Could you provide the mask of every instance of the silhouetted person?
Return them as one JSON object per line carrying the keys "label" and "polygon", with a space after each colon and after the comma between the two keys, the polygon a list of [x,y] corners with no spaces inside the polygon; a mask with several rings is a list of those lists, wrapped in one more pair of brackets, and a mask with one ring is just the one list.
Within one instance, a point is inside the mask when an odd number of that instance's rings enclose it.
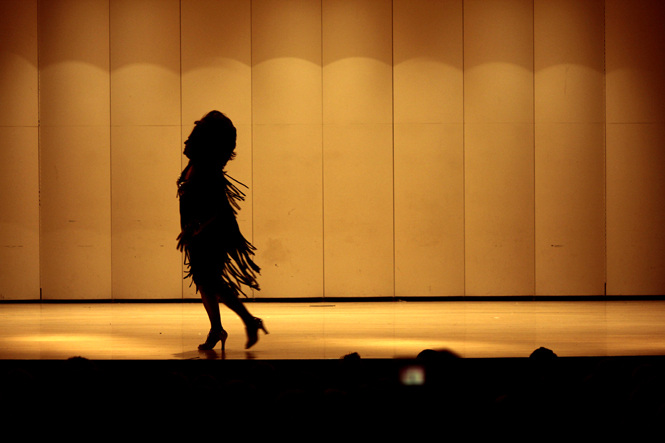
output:
{"label": "silhouetted person", "polygon": [[218,111],[212,111],[195,123],[195,127],[185,143],[184,154],[190,159],[177,182],[180,202],[181,232],[177,239],[179,250],[184,251],[186,265],[190,268],[186,278],[191,276],[200,294],[211,324],[211,329],[205,342],[198,347],[203,350],[210,350],[221,340],[223,350],[228,334],[222,327],[219,306],[220,300],[241,318],[245,325],[247,334],[246,349],[258,342],[258,329],[267,333],[260,318],[253,317],[239,299],[243,285],[259,290],[255,275],[261,271],[252,259],[254,248],[241,234],[236,218],[239,202],[244,200],[244,194],[230,180],[247,187],[228,176],[224,170],[227,162],[235,158],[236,130],[230,119]]}
{"label": "silhouetted person", "polygon": [[532,359],[543,361],[547,361],[558,356],[551,350],[547,348],[541,347],[535,350],[534,350],[530,356],[531,360]]}

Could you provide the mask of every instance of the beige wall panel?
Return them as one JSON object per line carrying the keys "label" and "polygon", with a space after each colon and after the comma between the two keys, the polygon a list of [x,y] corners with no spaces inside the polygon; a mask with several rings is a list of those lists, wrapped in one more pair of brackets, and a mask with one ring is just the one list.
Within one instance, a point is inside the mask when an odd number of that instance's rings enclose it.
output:
{"label": "beige wall panel", "polygon": [[39,266],[39,170],[38,147],[38,80],[37,1],[0,1],[0,147],[0,188],[4,190],[0,202],[0,270],[0,300],[40,299]]}
{"label": "beige wall panel", "polygon": [[36,126],[38,122],[38,77],[37,0],[7,0],[0,2],[0,126]]}
{"label": "beige wall panel", "polygon": [[180,7],[178,0],[111,0],[110,7],[111,104],[112,125],[181,125],[180,53]]}
{"label": "beige wall panel", "polygon": [[260,283],[263,290],[255,293],[255,297],[323,297],[323,226],[321,125],[254,125],[254,192],[255,198],[254,225],[257,262],[262,268]]}
{"label": "beige wall panel", "polygon": [[587,122],[603,122],[605,117],[604,94],[604,0],[536,0],[534,6],[534,18],[535,114],[536,122],[558,123]]}
{"label": "beige wall panel", "polygon": [[465,243],[466,295],[532,295],[534,290],[534,165],[533,124],[467,124],[465,130]]}
{"label": "beige wall panel", "polygon": [[108,0],[76,1],[70,0],[56,0],[54,1],[40,1],[39,6],[39,69],[40,123],[45,126],[74,125],[108,125],[109,121],[109,5]]}
{"label": "beige wall panel", "polygon": [[0,187],[3,191],[0,200],[0,270],[0,300],[39,299],[39,187],[38,132],[37,127],[0,127]]}
{"label": "beige wall panel", "polygon": [[662,202],[665,191],[665,181],[663,173],[665,169],[665,124],[608,124],[607,129],[607,295],[661,295],[665,293],[665,235],[663,229],[665,222],[665,207]]}
{"label": "beige wall panel", "polygon": [[236,124],[251,124],[251,0],[183,0],[181,4],[182,46],[182,121],[185,126],[194,122],[213,109],[223,112]]}
{"label": "beige wall panel", "polygon": [[261,291],[255,293],[255,297],[323,297],[322,131],[321,2],[308,0],[300,1],[269,0],[252,2],[252,102],[254,158],[254,175],[256,206],[254,217],[257,260],[262,268]]}
{"label": "beige wall panel", "polygon": [[465,295],[531,295],[534,290],[534,200],[533,108],[533,2],[529,0],[485,1],[467,0],[464,4],[464,92],[465,134]]}
{"label": "beige wall panel", "polygon": [[349,296],[394,296],[392,153],[392,2],[381,0],[359,1],[323,1],[322,8],[323,100],[324,252],[324,292],[326,297]]}
{"label": "beige wall panel", "polygon": [[665,122],[665,51],[665,3],[661,0],[606,0],[606,15],[607,119],[608,123],[661,123]]}
{"label": "beige wall panel", "polygon": [[453,124],[396,124],[394,132],[395,156],[394,166],[395,194],[395,296],[427,296],[464,295],[464,198],[463,155],[463,127],[461,123]]}
{"label": "beige wall panel", "polygon": [[40,251],[42,291],[43,299],[111,299],[111,246],[110,157],[109,153],[110,139],[109,126],[70,126],[66,127],[41,127],[40,132],[40,164],[41,205],[40,212],[41,226]]}
{"label": "beige wall panel", "polygon": [[465,123],[524,123],[533,122],[533,0],[465,0],[464,5],[464,101]]}
{"label": "beige wall panel", "polygon": [[347,124],[352,123],[392,123],[392,2],[388,0],[324,0],[322,8],[323,97],[323,123]]}
{"label": "beige wall panel", "polygon": [[536,295],[603,295],[605,278],[605,223],[604,124],[550,124],[542,123],[535,126],[536,228]]}
{"label": "beige wall panel", "polygon": [[394,117],[396,123],[460,123],[463,119],[463,29],[462,0],[454,0],[435,2],[423,0],[399,0],[394,2]]}
{"label": "beige wall panel", "polygon": [[112,279],[114,299],[138,299],[181,298],[181,253],[177,251],[175,239],[179,232],[179,215],[175,181],[180,172],[180,126],[111,127],[112,150]]}
{"label": "beige wall panel", "polygon": [[[228,163],[226,170],[229,175],[235,179],[246,185],[249,189],[237,185],[239,189],[245,193],[245,201],[240,204],[241,208],[237,217],[240,229],[246,239],[253,243],[253,195],[252,152],[252,132],[251,125],[233,123],[237,130],[237,135],[236,158],[232,161]],[[187,279],[182,282],[183,286],[183,298],[197,298],[201,297],[196,293],[195,285],[190,285],[192,279]],[[182,139],[183,143],[187,139],[193,128],[193,124],[182,127]],[[188,160],[183,154],[181,157],[181,171],[187,164]],[[176,192],[176,180],[180,173],[180,170],[172,182],[174,196]],[[245,287],[245,293],[252,298],[252,290]],[[184,145],[181,143],[180,150],[184,149]],[[175,248],[175,237],[173,237],[173,244]],[[179,228],[179,212],[178,214],[178,230]]]}
{"label": "beige wall panel", "polygon": [[602,295],[604,291],[605,269],[604,180],[604,1],[594,0],[582,2],[570,0],[536,0],[534,4],[534,65],[536,70],[534,84],[536,130],[536,295]]}
{"label": "beige wall panel", "polygon": [[370,125],[324,125],[323,139],[324,153],[323,167],[324,181],[324,289],[326,297],[365,296],[394,296],[393,222],[392,129],[390,124]]}
{"label": "beige wall panel", "polygon": [[274,0],[262,0],[252,2],[252,114],[254,124],[320,124],[322,118],[321,87],[321,1],[303,0],[294,1]]}
{"label": "beige wall panel", "polygon": [[395,223],[395,296],[425,296],[464,295],[463,126],[463,26],[462,0],[436,2],[399,0],[394,3],[394,105],[395,127],[394,131]]}

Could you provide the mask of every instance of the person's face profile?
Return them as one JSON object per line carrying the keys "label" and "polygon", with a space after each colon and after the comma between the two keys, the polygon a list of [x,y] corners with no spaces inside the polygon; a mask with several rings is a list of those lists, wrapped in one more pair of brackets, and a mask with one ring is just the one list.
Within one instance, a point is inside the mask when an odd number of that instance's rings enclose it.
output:
{"label": "person's face profile", "polygon": [[195,126],[188,138],[184,143],[185,147],[183,151],[184,155],[189,156],[188,154],[191,153],[191,147],[192,143],[195,143],[196,138],[199,131],[197,131],[198,126]]}

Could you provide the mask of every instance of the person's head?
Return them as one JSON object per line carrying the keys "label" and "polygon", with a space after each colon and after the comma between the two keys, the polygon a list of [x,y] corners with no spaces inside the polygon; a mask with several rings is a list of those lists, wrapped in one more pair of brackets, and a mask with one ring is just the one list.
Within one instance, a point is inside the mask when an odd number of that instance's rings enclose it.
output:
{"label": "person's head", "polygon": [[236,129],[230,119],[220,112],[215,110],[205,115],[201,120],[195,122],[195,126],[185,144],[184,154],[191,160],[204,162],[209,165],[224,166],[227,162],[235,157],[236,135]]}

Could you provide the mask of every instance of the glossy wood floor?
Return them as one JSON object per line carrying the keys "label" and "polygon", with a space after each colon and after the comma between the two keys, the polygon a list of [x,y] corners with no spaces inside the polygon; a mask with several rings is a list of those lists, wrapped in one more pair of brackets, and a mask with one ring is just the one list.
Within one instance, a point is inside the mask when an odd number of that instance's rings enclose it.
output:
{"label": "glossy wood floor", "polygon": [[490,302],[470,301],[466,302],[354,302],[330,303],[248,303],[252,315],[263,318],[270,335],[261,335],[259,343],[249,351],[244,351],[245,335],[243,325],[233,313],[222,307],[224,327],[230,333],[224,353],[220,347],[210,352],[197,351],[197,345],[206,338],[208,324],[202,305],[198,303],[0,304],[0,359],[65,359],[72,356],[109,360],[220,359],[335,359],[355,351],[365,358],[388,359],[415,356],[424,349],[449,349],[466,358],[510,357],[527,357],[535,349],[543,345],[561,356],[610,356],[665,355],[665,301],[558,301]]}

